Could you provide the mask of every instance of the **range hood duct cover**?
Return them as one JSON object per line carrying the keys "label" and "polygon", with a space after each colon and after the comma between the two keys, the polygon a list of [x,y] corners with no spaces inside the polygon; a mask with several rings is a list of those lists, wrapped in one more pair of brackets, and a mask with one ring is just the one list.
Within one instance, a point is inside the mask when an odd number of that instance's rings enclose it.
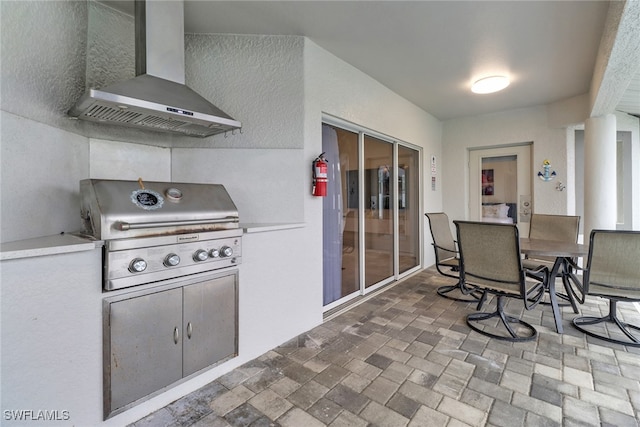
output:
{"label": "range hood duct cover", "polygon": [[184,84],[184,21],[183,2],[145,1],[135,0],[136,53],[136,78],[109,85],[101,89],[91,89],[81,97],[74,107],[69,110],[68,114],[79,119],[96,122],[199,137],[205,137],[240,128],[242,124],[235,120]]}

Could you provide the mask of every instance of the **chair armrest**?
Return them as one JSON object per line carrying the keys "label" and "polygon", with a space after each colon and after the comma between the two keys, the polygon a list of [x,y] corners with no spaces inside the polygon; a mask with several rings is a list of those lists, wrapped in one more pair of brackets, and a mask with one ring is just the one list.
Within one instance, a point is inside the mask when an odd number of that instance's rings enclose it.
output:
{"label": "chair armrest", "polygon": [[579,266],[574,260],[573,258],[565,258],[565,259],[569,265],[577,270],[587,271],[586,270],[588,269]]}
{"label": "chair armrest", "polygon": [[540,280],[548,280],[549,272],[549,271],[548,267],[544,266],[541,265],[534,269],[528,268],[524,268],[525,275],[528,277],[534,278]]}
{"label": "chair armrest", "polygon": [[457,255],[458,253],[457,249],[456,251],[439,246],[434,243],[431,244],[437,249],[452,253]]}

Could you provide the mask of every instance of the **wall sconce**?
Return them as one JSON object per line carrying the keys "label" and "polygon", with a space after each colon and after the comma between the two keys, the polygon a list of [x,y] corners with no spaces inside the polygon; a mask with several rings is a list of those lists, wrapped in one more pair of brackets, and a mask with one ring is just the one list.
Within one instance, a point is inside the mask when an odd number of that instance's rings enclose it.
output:
{"label": "wall sconce", "polygon": [[559,181],[556,186],[556,190],[561,192],[567,187],[560,181]]}

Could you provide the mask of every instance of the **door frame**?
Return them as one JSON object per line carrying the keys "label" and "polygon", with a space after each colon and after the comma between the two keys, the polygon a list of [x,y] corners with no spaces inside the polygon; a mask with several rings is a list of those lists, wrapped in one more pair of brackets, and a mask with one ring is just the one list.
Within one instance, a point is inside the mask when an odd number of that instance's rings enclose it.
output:
{"label": "door frame", "polygon": [[482,185],[480,175],[482,168],[482,162],[484,158],[508,156],[516,156],[517,160],[517,225],[520,236],[528,236],[529,232],[530,218],[533,211],[533,185],[531,172],[532,168],[532,162],[533,142],[525,142],[521,143],[496,146],[468,148],[469,195],[467,202],[467,216],[471,221],[481,221],[482,202],[481,191]]}
{"label": "door frame", "polygon": [[396,197],[399,191],[396,167],[398,163],[398,147],[402,146],[416,151],[418,156],[417,175],[417,190],[418,198],[415,202],[417,206],[417,214],[419,218],[423,209],[423,148],[418,146],[324,113],[322,117],[322,124],[338,127],[358,134],[358,186],[360,190],[358,196],[358,232],[359,257],[358,261],[359,267],[359,290],[336,300],[323,306],[323,313],[328,312],[353,299],[366,296],[375,292],[381,288],[421,270],[424,264],[424,229],[422,221],[417,221],[418,247],[419,252],[416,256],[417,265],[403,272],[399,272],[399,219],[397,202],[393,204],[393,272],[391,276],[367,287],[365,283],[365,230],[366,208],[367,202],[364,197],[365,164],[364,141],[365,135],[392,144],[393,149],[392,160],[392,181],[391,197]]}

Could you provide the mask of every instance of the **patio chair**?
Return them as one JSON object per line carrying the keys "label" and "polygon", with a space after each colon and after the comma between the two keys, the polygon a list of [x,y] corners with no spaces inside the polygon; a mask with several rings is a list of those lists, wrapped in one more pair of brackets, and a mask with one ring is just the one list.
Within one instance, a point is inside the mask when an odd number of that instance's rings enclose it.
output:
{"label": "patio chair", "polygon": [[[590,242],[588,259],[583,278],[584,291],[588,295],[601,297],[609,300],[609,313],[602,317],[584,316],[576,317],[572,322],[577,329],[588,335],[614,343],[636,347],[640,347],[640,323],[636,325],[627,323],[618,317],[617,304],[621,302],[640,302],[640,231],[633,231],[593,230],[590,235]],[[599,331],[585,327],[605,323],[606,327]]]}
{"label": "patio chair", "polygon": [[[533,213],[530,220],[529,239],[537,239],[577,243],[579,228],[580,216],[537,214]],[[584,304],[584,294],[581,283],[576,276],[574,272],[576,265],[576,260],[566,260],[569,261],[562,264],[560,273],[566,294],[555,293],[561,298],[567,301],[571,304],[574,313],[579,313],[576,301]],[[556,261],[555,257],[536,256],[534,257],[526,257],[523,261],[524,268],[535,270],[542,266],[546,266],[551,272]]]}
{"label": "patio chair", "polygon": [[462,288],[460,280],[458,251],[451,230],[448,216],[445,213],[439,212],[437,213],[424,213],[429,221],[436,261],[435,265],[437,270],[441,275],[453,278],[459,282],[454,285],[446,285],[438,288],[437,292],[440,296],[458,301],[469,302],[480,302],[482,299],[482,294],[476,291],[472,290],[461,296],[452,295],[449,293],[456,292],[462,293]]}
{"label": "patio chair", "polygon": [[[466,320],[469,327],[479,333],[492,338],[514,342],[534,340],[537,336],[537,331],[534,326],[516,317],[506,314],[504,310],[505,298],[517,298],[523,301],[525,309],[530,310],[538,304],[544,295],[549,275],[548,268],[543,266],[535,270],[525,270],[521,263],[518,229],[514,224],[507,224],[461,221],[455,221],[460,258],[460,275],[463,288],[472,286],[498,297],[495,312],[478,312],[467,315]],[[508,335],[500,331],[499,324],[493,327],[489,322],[479,323],[498,316]]]}

